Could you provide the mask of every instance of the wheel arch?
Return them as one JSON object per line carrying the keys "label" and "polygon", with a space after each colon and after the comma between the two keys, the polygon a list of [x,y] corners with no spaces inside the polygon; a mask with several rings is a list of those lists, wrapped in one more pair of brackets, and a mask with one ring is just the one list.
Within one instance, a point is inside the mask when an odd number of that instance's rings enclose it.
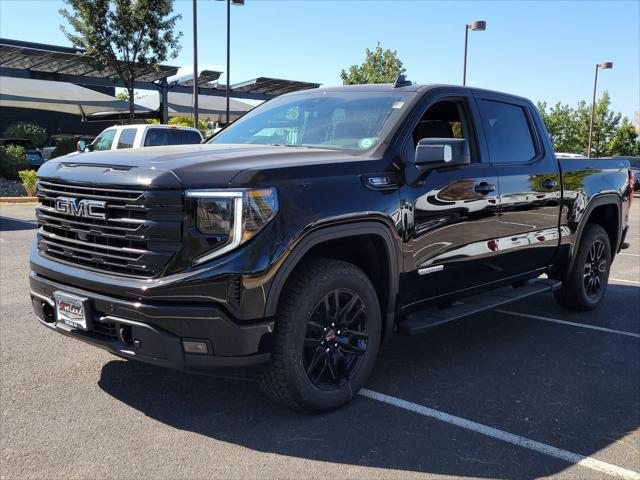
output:
{"label": "wheel arch", "polygon": [[[274,277],[267,296],[265,310],[265,316],[270,317],[276,314],[282,293],[289,278],[301,261],[317,252],[323,252],[322,248],[338,241],[351,242],[359,237],[375,238],[384,250],[386,259],[385,266],[384,290],[385,295],[380,295],[379,285],[374,278],[372,281],[377,288],[381,305],[383,342],[388,339],[394,328],[396,298],[398,290],[399,274],[399,266],[397,241],[389,226],[382,222],[376,221],[359,221],[348,224],[336,225],[317,228],[302,237],[288,255]],[[334,258],[345,259],[344,255],[332,257]],[[371,277],[370,272],[363,268],[367,274]],[[360,267],[357,263],[351,262]]]}
{"label": "wheel arch", "polygon": [[[622,210],[621,206],[622,202],[621,198],[615,194],[602,194],[592,199],[588,204],[577,228],[575,244],[571,251],[571,256],[569,259],[567,271],[571,271],[574,263],[578,248],[581,242],[586,225],[590,223],[598,223],[606,230],[610,240],[612,261],[618,249],[618,245],[622,236]],[[615,222],[612,226],[612,221]]]}

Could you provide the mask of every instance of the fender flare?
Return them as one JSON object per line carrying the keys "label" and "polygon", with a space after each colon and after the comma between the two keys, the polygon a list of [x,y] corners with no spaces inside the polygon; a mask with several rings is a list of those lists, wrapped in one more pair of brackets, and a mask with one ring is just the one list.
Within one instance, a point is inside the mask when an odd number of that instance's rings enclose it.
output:
{"label": "fender flare", "polygon": [[[592,212],[598,207],[609,205],[614,205],[616,209],[618,217],[617,239],[617,243],[620,242],[622,230],[622,200],[619,195],[612,193],[605,193],[592,198],[589,202],[579,222],[576,232],[576,241],[570,253],[567,272],[570,272],[573,267],[575,261],[576,253],[582,240],[584,229],[589,222]],[[611,245],[612,257],[616,254],[618,245]]]}
{"label": "fender flare", "polygon": [[382,240],[386,250],[388,266],[388,283],[389,289],[388,294],[387,311],[382,313],[384,333],[383,342],[387,340],[394,329],[396,300],[399,286],[399,272],[398,247],[392,231],[386,224],[376,221],[359,221],[354,223],[321,227],[309,232],[301,238],[290,252],[277,272],[270,286],[265,306],[265,317],[270,317],[276,314],[279,300],[286,282],[303,257],[314,247],[327,241],[363,235],[375,235]]}

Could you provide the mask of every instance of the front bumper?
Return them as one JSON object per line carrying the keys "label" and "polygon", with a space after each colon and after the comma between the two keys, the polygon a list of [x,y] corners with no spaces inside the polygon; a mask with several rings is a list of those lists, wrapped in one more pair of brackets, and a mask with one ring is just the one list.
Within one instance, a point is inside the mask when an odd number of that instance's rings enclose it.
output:
{"label": "front bumper", "polygon": [[[214,304],[204,303],[146,302],[134,301],[81,289],[46,278],[32,271],[30,275],[31,299],[37,317],[45,326],[66,335],[107,350],[121,357],[180,370],[201,373],[258,373],[264,364],[268,364],[273,321],[263,321],[246,324],[239,323]],[[56,290],[88,298],[88,314],[92,327],[88,331],[72,329],[55,322],[53,294]],[[208,354],[184,353],[182,339],[207,342]]]}

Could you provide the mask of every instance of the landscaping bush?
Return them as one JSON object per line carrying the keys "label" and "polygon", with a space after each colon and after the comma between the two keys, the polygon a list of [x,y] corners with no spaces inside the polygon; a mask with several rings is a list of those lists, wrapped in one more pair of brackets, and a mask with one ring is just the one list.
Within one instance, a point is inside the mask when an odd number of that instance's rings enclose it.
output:
{"label": "landscaping bush", "polygon": [[36,147],[42,147],[45,143],[48,137],[46,130],[42,127],[38,125],[25,122],[20,122],[11,125],[4,131],[3,137],[14,138],[23,138],[28,140]]}
{"label": "landscaping bush", "polygon": [[23,170],[18,172],[20,178],[27,193],[27,196],[35,196],[36,190],[37,174],[35,170]]}
{"label": "landscaping bush", "polygon": [[65,138],[58,141],[56,147],[51,154],[50,158],[52,159],[58,157],[63,156],[76,151],[77,149],[77,145],[78,139],[72,138]]}
{"label": "landscaping bush", "polygon": [[16,180],[19,178],[18,171],[29,169],[30,163],[26,157],[24,148],[20,146],[9,145],[7,146],[0,146],[0,177],[10,180]]}

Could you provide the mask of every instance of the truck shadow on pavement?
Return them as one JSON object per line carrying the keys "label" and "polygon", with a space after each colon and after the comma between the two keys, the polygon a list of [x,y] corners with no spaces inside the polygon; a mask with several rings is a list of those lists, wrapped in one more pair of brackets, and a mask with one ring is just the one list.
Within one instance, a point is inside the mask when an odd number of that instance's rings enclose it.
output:
{"label": "truck shadow on pavement", "polygon": [[37,229],[38,225],[35,220],[30,221],[20,220],[4,216],[0,216],[0,232],[5,231],[17,231],[24,230]]}
{"label": "truck shadow on pavement", "polygon": [[[616,442],[639,427],[640,387],[636,384],[640,367],[636,338],[611,336],[532,321],[525,321],[491,312],[432,330],[430,334],[419,337],[396,337],[383,349],[368,388],[587,456]],[[271,403],[260,394],[254,382],[226,380],[180,373],[129,361],[114,360],[104,365],[99,384],[105,392],[154,419],[170,426],[259,451],[332,463],[336,471],[329,476],[340,476],[340,465],[348,465],[466,477],[535,478],[559,473],[570,466],[565,462],[362,397],[334,412],[315,415],[296,414]],[[614,460],[601,459],[631,469],[637,452],[622,450]],[[615,287],[632,290],[627,295],[638,293],[637,287]],[[234,459],[219,459],[232,466]]]}

